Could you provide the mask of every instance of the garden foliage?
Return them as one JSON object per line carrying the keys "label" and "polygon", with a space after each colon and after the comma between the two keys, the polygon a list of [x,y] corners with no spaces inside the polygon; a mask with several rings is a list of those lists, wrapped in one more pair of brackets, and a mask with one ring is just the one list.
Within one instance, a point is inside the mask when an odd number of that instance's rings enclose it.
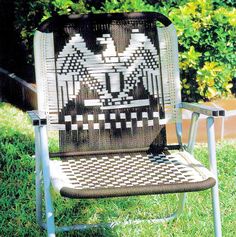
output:
{"label": "garden foliage", "polygon": [[15,23],[16,28],[21,36],[22,41],[28,50],[29,58],[29,62],[32,62],[32,40],[34,32],[39,23],[55,14],[63,14],[96,12],[119,12],[142,11],[151,11],[160,12],[170,17],[176,27],[179,39],[180,62],[182,85],[183,99],[190,101],[208,100],[220,97],[224,97],[231,94],[232,82],[236,76],[236,56],[235,52],[236,44],[236,6],[235,1],[231,0],[219,1],[221,0],[172,0],[168,1],[146,0],[72,0],[35,0],[25,1],[15,0],[15,14],[16,18]]}

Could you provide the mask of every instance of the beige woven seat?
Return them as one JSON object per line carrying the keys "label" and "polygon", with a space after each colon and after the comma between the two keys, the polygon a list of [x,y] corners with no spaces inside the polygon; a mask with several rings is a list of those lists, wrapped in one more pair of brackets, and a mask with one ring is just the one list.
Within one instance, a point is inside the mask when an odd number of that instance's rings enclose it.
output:
{"label": "beige woven seat", "polygon": [[155,155],[144,152],[91,155],[87,155],[76,157],[68,157],[60,161],[56,160],[50,162],[50,171],[53,187],[60,192],[62,196],[72,198],[90,198],[124,196],[147,194],[170,193],[179,192],[196,191],[206,189],[215,185],[215,180],[210,172],[187,152],[179,152],[171,155],[159,154]]}

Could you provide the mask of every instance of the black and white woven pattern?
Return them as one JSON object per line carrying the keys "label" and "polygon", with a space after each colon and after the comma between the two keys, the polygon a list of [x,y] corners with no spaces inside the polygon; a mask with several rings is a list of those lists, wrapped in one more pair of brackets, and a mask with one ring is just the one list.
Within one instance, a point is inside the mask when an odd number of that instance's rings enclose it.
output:
{"label": "black and white woven pattern", "polygon": [[[63,176],[66,177],[67,182],[62,185],[78,190],[88,189],[93,190],[129,187],[160,186],[182,184],[192,184],[201,182],[211,177],[211,174],[189,154],[185,152],[180,152],[176,154],[172,155],[159,154],[157,155],[147,154],[143,152],[141,153],[136,153],[113,155],[98,155],[89,157],[85,156],[78,158],[70,158],[60,161],[56,161],[57,165],[57,171],[58,179]],[[52,178],[56,181],[56,176]]]}
{"label": "black and white woven pattern", "polygon": [[[99,99],[92,101],[93,106],[97,106],[103,109],[115,109],[130,108],[144,106],[151,106],[147,96],[146,100],[134,100],[133,91],[138,85],[138,83],[142,83],[149,94],[157,98],[161,93],[161,86],[159,66],[159,59],[157,50],[148,37],[144,33],[140,33],[138,29],[133,29],[131,36],[130,43],[122,53],[118,53],[113,39],[110,34],[104,34],[96,40],[102,45],[106,45],[106,49],[98,54],[94,54],[87,46],[85,41],[81,35],[77,34],[70,39],[59,54],[57,60],[58,80],[58,84],[61,89],[62,104],[58,104],[61,109],[71,100],[76,97],[79,92],[75,88],[80,88],[80,83],[87,85],[91,90],[95,90],[99,94]],[[85,101],[84,105],[87,106]]]}

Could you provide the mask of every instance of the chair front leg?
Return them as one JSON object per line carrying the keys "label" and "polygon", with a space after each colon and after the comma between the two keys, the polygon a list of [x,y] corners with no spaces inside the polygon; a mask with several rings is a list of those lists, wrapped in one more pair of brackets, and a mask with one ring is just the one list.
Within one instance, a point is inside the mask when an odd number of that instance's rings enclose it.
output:
{"label": "chair front leg", "polygon": [[214,218],[214,226],[215,236],[217,237],[221,237],[222,235],[221,225],[220,210],[219,194],[218,185],[217,165],[216,156],[216,148],[215,139],[214,122],[214,118],[212,117],[208,117],[207,120],[207,125],[208,143],[209,161],[210,165],[210,169],[211,171],[214,175],[216,180],[216,184],[215,185],[211,190],[212,198],[212,202]]}
{"label": "chair front leg", "polygon": [[55,237],[55,231],[54,214],[50,189],[50,180],[49,163],[49,159],[48,144],[46,126],[40,126],[39,128],[40,132],[40,136],[41,146],[40,153],[42,160],[43,175],[44,187],[44,193],[46,209],[46,220],[48,237]]}
{"label": "chair front leg", "polygon": [[39,127],[37,126],[34,127],[35,135],[35,161],[36,179],[36,220],[39,226],[43,227],[42,214],[42,191],[41,187],[42,183],[41,174],[42,169],[41,166],[40,147],[40,140]]}

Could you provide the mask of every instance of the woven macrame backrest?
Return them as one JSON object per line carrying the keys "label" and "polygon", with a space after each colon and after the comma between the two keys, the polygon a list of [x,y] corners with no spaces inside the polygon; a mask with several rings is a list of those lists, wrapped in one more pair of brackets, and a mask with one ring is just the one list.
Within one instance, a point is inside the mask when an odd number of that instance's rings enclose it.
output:
{"label": "woven macrame backrest", "polygon": [[[47,110],[49,121],[49,128],[60,130],[60,141],[61,151],[88,151],[137,148],[144,148],[155,142],[160,148],[166,144],[165,131],[165,123],[171,120],[175,120],[175,104],[180,100],[176,33],[170,21],[161,14],[149,13],[130,13],[128,14],[106,14],[75,16],[64,16],[53,18],[42,24],[35,36],[35,49],[36,75],[38,91],[39,110]],[[156,24],[158,20],[166,25],[158,29]]]}

